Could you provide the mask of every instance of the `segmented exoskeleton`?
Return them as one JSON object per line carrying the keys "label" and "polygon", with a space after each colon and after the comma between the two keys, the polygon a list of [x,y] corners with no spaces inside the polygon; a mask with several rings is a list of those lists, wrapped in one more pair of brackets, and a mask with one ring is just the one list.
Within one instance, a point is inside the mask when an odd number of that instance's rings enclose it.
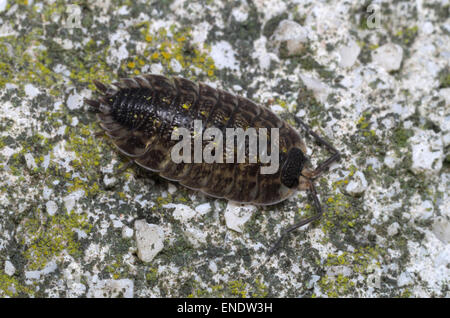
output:
{"label": "segmented exoskeleton", "polygon": [[[286,233],[319,218],[322,212],[315,188],[312,181],[333,162],[339,159],[339,153],[335,148],[316,134],[305,124],[297,119],[304,129],[333,154],[330,158],[315,169],[308,168],[305,145],[297,131],[268,109],[257,105],[250,100],[204,84],[177,77],[170,79],[164,76],[151,74],[121,80],[109,87],[97,81],[93,81],[103,95],[97,100],[86,100],[87,103],[98,110],[97,116],[101,126],[119,150],[133,162],[146,169],[156,172],[164,178],[175,181],[189,188],[199,190],[212,197],[223,198],[241,203],[264,205],[276,204],[292,195],[297,189],[310,191],[317,214],[287,229]],[[184,127],[194,133],[194,120],[202,120],[204,132],[207,128],[215,127],[226,133],[226,128],[268,128],[279,128],[279,168],[274,174],[260,174],[260,168],[265,165],[260,162],[250,163],[247,150],[245,163],[204,163],[175,163],[171,157],[171,150],[178,141],[171,138],[173,131]]]}

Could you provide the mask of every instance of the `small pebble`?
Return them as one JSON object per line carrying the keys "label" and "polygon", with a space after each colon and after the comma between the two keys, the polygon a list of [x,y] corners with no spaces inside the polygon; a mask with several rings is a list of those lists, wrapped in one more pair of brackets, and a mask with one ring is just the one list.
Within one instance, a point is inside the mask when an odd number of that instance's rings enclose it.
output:
{"label": "small pebble", "polygon": [[5,274],[7,274],[9,276],[15,275],[14,274],[16,270],[13,264],[8,260],[6,262],[5,260],[5,265],[4,270]]}
{"label": "small pebble", "polygon": [[403,57],[403,51],[402,47],[396,44],[388,43],[378,48],[372,52],[372,59],[374,63],[384,68],[387,72],[396,71],[400,68]]}
{"label": "small pebble", "polygon": [[293,21],[289,20],[284,20],[279,23],[277,28],[271,38],[272,43],[278,50],[284,42],[286,44],[287,54],[289,56],[299,54],[303,51],[305,43],[307,42],[307,33],[306,29],[299,24]]}
{"label": "small pebble", "polygon": [[252,205],[248,205],[240,206],[242,205],[237,205],[229,201],[225,211],[225,218],[226,224],[228,228],[238,232],[242,233],[245,225],[252,215],[256,210],[256,207]]}
{"label": "small pebble", "polygon": [[364,192],[365,192],[368,186],[367,180],[366,179],[364,175],[361,171],[358,171],[354,173],[353,177],[346,187],[346,191],[350,194],[354,196],[356,196],[360,195]]}
{"label": "small pebble", "polygon": [[164,233],[162,229],[158,226],[153,224],[149,224],[144,220],[136,220],[135,223],[136,238],[136,242],[138,253],[138,257],[144,262],[151,262],[158,253],[163,249],[164,245]]}
{"label": "small pebble", "polygon": [[341,58],[340,62],[340,66],[346,68],[348,68],[352,66],[356,61],[359,54],[361,50],[360,46],[353,40],[351,40],[347,45],[343,46],[339,49],[339,54]]}

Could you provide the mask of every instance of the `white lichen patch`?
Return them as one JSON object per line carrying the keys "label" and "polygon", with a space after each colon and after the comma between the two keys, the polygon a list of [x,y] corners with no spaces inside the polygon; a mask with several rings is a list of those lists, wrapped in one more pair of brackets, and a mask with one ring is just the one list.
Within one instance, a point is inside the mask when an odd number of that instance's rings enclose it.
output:
{"label": "white lichen patch", "polygon": [[252,205],[237,205],[231,202],[230,201],[227,205],[224,215],[227,227],[237,232],[242,233],[245,225],[256,210],[256,207]]}
{"label": "white lichen patch", "polygon": [[162,206],[167,209],[173,209],[174,207],[173,213],[173,217],[183,223],[187,222],[196,216],[197,214],[196,210],[195,210],[188,206],[183,204],[177,204],[169,203]]}
{"label": "white lichen patch", "polygon": [[399,69],[403,58],[403,50],[401,46],[392,43],[388,43],[378,48],[372,52],[372,58],[374,63],[378,65],[388,72],[395,71]]}
{"label": "white lichen patch", "polygon": [[346,68],[352,67],[354,65],[361,50],[360,46],[352,39],[345,45],[341,46],[339,50],[339,54],[341,59],[340,62],[340,66]]}
{"label": "white lichen patch", "polygon": [[412,164],[411,168],[413,172],[418,173],[436,173],[440,171],[442,167],[443,157],[443,145],[442,140],[439,135],[431,131],[416,130],[415,134],[411,141],[412,145]]}
{"label": "white lichen patch", "polygon": [[98,298],[111,298],[115,297],[132,298],[134,294],[134,282],[129,279],[111,280],[113,279],[99,280],[98,278],[91,281],[87,297]]}
{"label": "white lichen patch", "polygon": [[239,70],[238,60],[237,62],[236,58],[236,54],[233,48],[228,42],[224,41],[220,41],[212,46],[211,51],[211,55],[217,68],[220,69],[226,68],[237,71]]}

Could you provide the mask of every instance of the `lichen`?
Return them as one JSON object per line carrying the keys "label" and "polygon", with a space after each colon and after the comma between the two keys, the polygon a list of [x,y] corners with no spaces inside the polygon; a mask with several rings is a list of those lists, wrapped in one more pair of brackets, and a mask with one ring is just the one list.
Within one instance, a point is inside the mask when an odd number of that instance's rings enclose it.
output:
{"label": "lichen", "polygon": [[[335,298],[346,295],[354,289],[355,284],[350,278],[345,276],[339,273],[336,277],[323,276],[318,283],[322,291],[329,297]],[[315,297],[315,295],[312,296]]]}
{"label": "lichen", "polygon": [[439,83],[440,83],[439,87],[442,88],[446,88],[450,87],[450,68],[448,67],[443,69],[439,72]]}
{"label": "lichen", "polygon": [[268,287],[263,283],[257,279],[251,284],[247,283],[241,280],[234,280],[230,281],[225,284],[214,285],[209,288],[205,289],[197,289],[192,293],[187,296],[190,298],[204,297],[225,298],[249,298],[247,297],[256,298],[263,298],[268,296]]}
{"label": "lichen", "polygon": [[365,247],[356,250],[353,252],[343,252],[339,254],[329,254],[324,264],[329,272],[335,268],[348,267],[351,271],[350,276],[340,273],[336,275],[323,275],[318,282],[318,285],[322,293],[330,297],[355,296],[356,279],[352,278],[356,273],[365,279],[370,274],[374,272],[376,268],[380,268],[382,263],[382,258],[385,253],[380,247]]}
{"label": "lichen", "polygon": [[[324,202],[326,207],[323,219],[321,222],[322,224],[322,228],[325,233],[329,233],[331,231],[334,233],[346,233],[350,229],[354,227],[360,215],[360,213],[357,208],[354,206],[349,198],[341,193],[338,192],[331,196]],[[342,181],[342,183],[338,182],[339,185],[348,183],[347,179]]]}
{"label": "lichen", "polygon": [[396,33],[394,39],[396,41],[403,45],[407,46],[411,46],[413,43],[418,34],[418,26],[415,26],[411,27],[403,28]]}
{"label": "lichen", "polygon": [[21,244],[25,246],[24,256],[28,261],[28,268],[31,270],[38,270],[43,269],[48,262],[54,258],[60,256],[64,251],[77,258],[81,255],[80,244],[77,238],[77,234],[74,230],[84,231],[87,235],[91,231],[92,226],[84,215],[79,215],[73,212],[66,214],[51,216],[46,218],[37,210],[35,216],[26,220],[23,226],[23,230],[20,234],[21,238]]}
{"label": "lichen", "polygon": [[[141,54],[137,54],[122,62],[121,68],[124,72],[138,75],[142,73],[144,66],[148,71],[148,65],[161,63],[164,71],[167,75],[176,75],[181,74],[186,77],[194,80],[206,74],[209,79],[214,80],[215,65],[213,59],[209,57],[210,47],[206,45],[200,47],[192,43],[192,30],[188,27],[179,27],[174,24],[168,29],[161,27],[156,32],[152,32],[149,22],[143,22],[134,27],[140,30],[141,38],[145,44]],[[181,69],[174,69],[174,64],[178,64]]]}
{"label": "lichen", "polygon": [[84,190],[86,196],[94,196],[100,192],[100,188],[98,181],[101,175],[100,166],[101,162],[105,162],[104,153],[106,149],[101,137],[95,138],[92,132],[96,124],[92,123],[88,125],[80,125],[75,128],[68,128],[67,135],[69,136],[66,149],[75,153],[76,157],[70,164],[73,168],[80,176],[72,178],[72,173],[67,171],[64,175],[68,182],[67,190],[69,193],[80,189]]}
{"label": "lichen", "polygon": [[[414,197],[432,202],[435,215],[442,214],[441,206],[446,198],[443,185],[450,158],[436,177],[410,173],[412,129],[431,129],[442,135],[443,128],[420,115],[424,104],[430,101],[420,91],[410,92],[411,84],[402,72],[387,75],[370,64],[372,51],[387,43],[396,43],[403,47],[404,59],[414,67],[426,43],[436,46],[450,33],[442,25],[447,17],[448,5],[424,3],[418,18],[416,2],[382,3],[380,28],[369,29],[367,7],[371,1],[351,4],[349,15],[338,15],[339,29],[332,18],[327,29],[316,28],[316,18],[334,8],[327,1],[316,7],[287,1],[285,10],[274,12],[257,2],[240,3],[209,1],[199,11],[197,2],[111,0],[106,3],[83,1],[78,4],[82,11],[81,28],[65,28],[67,1],[9,1],[0,18],[5,22],[1,31],[15,34],[0,37],[0,106],[8,110],[0,115],[0,200],[1,218],[0,245],[7,244],[0,254],[0,264],[10,258],[17,271],[10,277],[0,268],[0,297],[68,295],[65,279],[67,254],[74,258],[74,265],[80,268],[80,283],[89,287],[90,273],[98,271],[99,279],[130,279],[134,281],[134,295],[148,297],[222,297],[309,296],[308,282],[314,274],[314,296],[345,297],[365,296],[414,297],[422,287],[425,294],[438,297],[449,291],[444,282],[423,279],[435,275],[418,263],[411,284],[399,288],[393,278],[405,271],[414,271],[410,264],[430,257],[414,255],[413,244],[425,249],[431,221],[412,220],[409,215],[415,205]],[[109,84],[117,79],[154,71],[201,81],[214,82],[225,89],[240,85],[240,95],[265,103],[267,92],[284,110],[280,116],[301,132],[294,115],[304,110],[303,119],[341,151],[344,159],[316,181],[324,213],[323,219],[291,236],[276,255],[260,268],[261,282],[251,278],[241,279],[240,273],[248,273],[277,237],[279,225],[288,214],[296,220],[316,214],[305,193],[272,207],[259,207],[240,234],[228,231],[223,218],[226,200],[210,198],[179,186],[173,194],[167,194],[167,182],[155,177],[141,177],[139,167],[114,176],[119,181],[110,186],[102,185],[106,171],[119,169],[125,162],[112,147],[109,139],[93,135],[97,130],[94,117],[86,108],[70,109],[66,106],[67,95],[89,98],[93,78]],[[258,50],[256,40],[270,48],[271,36],[282,19],[294,20],[303,25],[312,41],[304,47],[303,55],[275,57],[269,54],[270,66],[265,70],[252,53]],[[150,265],[136,259],[134,239],[122,239],[118,220],[131,229],[136,218],[160,225],[165,231],[164,248]],[[208,47],[219,41],[227,41],[234,50],[239,69],[216,68]],[[163,206],[168,203],[182,203],[192,208],[208,201],[212,212],[186,222],[174,219],[172,211]],[[337,50],[351,36],[361,47],[358,64],[350,68],[340,68]],[[330,89],[326,104],[316,100],[298,76],[302,72],[326,82]],[[370,185],[360,197],[347,196],[345,189],[358,170],[363,172]],[[440,54],[434,54],[429,62],[442,68],[435,77],[440,89],[450,87],[449,72]],[[27,270],[43,269],[51,261],[58,262],[58,269],[27,286],[23,281]],[[191,226],[207,233],[207,243],[196,247],[184,236],[186,228]],[[320,162],[330,155],[306,137],[305,141],[312,152],[311,161]],[[388,107],[393,102],[416,108],[416,113],[407,119]],[[418,25],[423,25],[422,17],[434,27],[424,43],[418,43]],[[71,194],[85,196],[76,201],[74,211],[89,213],[78,215],[65,210],[64,198]],[[384,164],[385,153],[393,151],[399,160],[392,169]],[[87,264],[81,258],[85,245],[94,246],[99,255],[82,255],[93,259]],[[25,93],[26,84],[32,84],[39,92],[35,98]],[[399,224],[398,234],[391,236],[386,229],[393,223]],[[400,3],[409,7],[400,17],[395,10]],[[58,208],[54,217],[44,212],[47,205]],[[130,39],[113,41],[111,36],[122,33]],[[117,45],[123,42],[127,58],[117,52]],[[89,236],[86,240],[77,238],[80,229]],[[381,287],[374,285],[372,278],[383,278]],[[424,91],[431,92],[435,83],[427,82]],[[446,102],[435,94],[431,101]],[[207,266],[216,262],[218,273]],[[439,114],[436,107],[430,107],[433,114]],[[239,19],[239,14],[246,14],[248,19]],[[436,253],[431,246],[426,252]]]}
{"label": "lichen", "polygon": [[25,295],[32,296],[34,293],[32,289],[21,284],[16,277],[12,276],[9,276],[2,271],[0,271],[0,296],[1,298],[10,297],[16,297],[21,295]]}

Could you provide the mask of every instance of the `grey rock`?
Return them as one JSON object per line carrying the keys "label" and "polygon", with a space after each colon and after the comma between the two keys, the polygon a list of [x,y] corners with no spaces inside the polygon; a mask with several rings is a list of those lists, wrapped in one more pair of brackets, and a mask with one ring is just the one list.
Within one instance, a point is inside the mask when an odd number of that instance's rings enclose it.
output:
{"label": "grey rock", "polygon": [[149,224],[144,220],[135,220],[135,227],[136,243],[138,251],[138,257],[144,262],[151,262],[158,253],[163,249],[164,245],[164,233],[162,229],[158,226],[153,224]]}
{"label": "grey rock", "polygon": [[91,285],[87,294],[87,297],[94,298],[106,298],[117,297],[132,298],[134,294],[134,282],[129,279],[121,279],[117,280],[109,279],[104,280],[96,281],[91,284]]}
{"label": "grey rock", "polygon": [[13,264],[8,260],[6,260],[5,263],[4,272],[9,276],[13,276],[16,271],[16,270]]}
{"label": "grey rock", "polygon": [[384,68],[387,72],[396,71],[400,68],[403,57],[403,49],[398,44],[388,43],[378,48],[372,52],[372,58],[374,63]]}
{"label": "grey rock", "polygon": [[360,46],[353,40],[351,40],[345,45],[340,47],[339,52],[339,54],[341,58],[340,62],[340,66],[346,68],[353,66],[356,61],[359,54],[360,54],[361,50]]}
{"label": "grey rock", "polygon": [[440,135],[430,130],[425,130],[427,131],[417,129],[414,136],[410,139],[412,146],[412,163],[411,170],[415,173],[435,174],[441,170],[444,156],[442,139]]}
{"label": "grey rock", "polygon": [[276,51],[279,51],[280,47],[283,43],[286,45],[287,55],[290,56],[298,54],[302,52],[307,41],[307,31],[299,24],[293,21],[289,20],[284,20],[279,23],[277,28],[272,36],[270,40],[272,46],[276,48]]}
{"label": "grey rock", "polygon": [[346,191],[350,194],[356,196],[361,195],[367,189],[368,185],[367,181],[364,175],[361,171],[357,171],[353,176],[353,177],[350,181],[346,187]]}
{"label": "grey rock", "polygon": [[435,234],[437,238],[446,244],[450,243],[450,222],[443,217],[442,216],[438,217],[437,217],[433,224],[432,229],[433,233]]}
{"label": "grey rock", "polygon": [[225,218],[226,224],[228,228],[241,233],[243,232],[243,228],[245,224],[256,210],[256,207],[252,205],[248,205],[240,206],[242,205],[237,205],[231,202],[228,202],[225,212]]}

